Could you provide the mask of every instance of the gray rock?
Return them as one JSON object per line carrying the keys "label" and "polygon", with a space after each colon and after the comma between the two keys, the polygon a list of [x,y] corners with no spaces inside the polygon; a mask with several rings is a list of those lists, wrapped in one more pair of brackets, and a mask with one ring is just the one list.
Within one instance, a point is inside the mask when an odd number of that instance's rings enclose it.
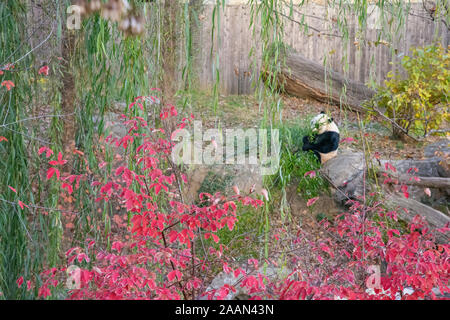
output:
{"label": "gray rock", "polygon": [[[206,290],[206,292],[213,290],[218,290],[227,284],[232,286],[237,290],[234,292],[230,291],[225,300],[242,300],[250,298],[250,296],[245,288],[241,287],[241,283],[245,277],[241,274],[236,278],[232,272],[229,273],[221,272],[213,279],[211,283]],[[289,269],[272,266],[267,266],[265,269],[262,265],[257,272],[265,275],[271,279],[284,278],[292,272]],[[201,300],[207,300],[207,295],[199,298]],[[245,270],[247,268],[241,267]],[[250,275],[249,273],[246,274]]]}
{"label": "gray rock", "polygon": [[364,168],[364,157],[363,153],[359,152],[353,152],[349,150],[345,150],[337,156],[331,159],[324,164],[322,170],[333,182],[336,186],[341,187],[345,185],[350,181],[357,177]]}
{"label": "gray rock", "polygon": [[[105,137],[111,134],[113,138],[120,138],[124,137],[127,133],[127,128],[123,123],[120,118],[120,114],[114,113],[110,112],[112,113],[106,113],[103,117],[103,121],[104,131]],[[93,122],[97,125],[101,118],[97,116],[93,116]]]}
{"label": "gray rock", "polygon": [[436,157],[442,157],[440,156],[446,157],[450,156],[450,139],[443,139],[428,145],[424,148],[424,153],[425,157],[429,158]]}
{"label": "gray rock", "polygon": [[363,176],[365,163],[364,162],[364,155],[360,152],[354,152],[350,150],[345,150],[330,160],[325,163],[321,170],[322,172],[329,180],[337,190],[333,189],[333,197],[337,202],[342,204],[346,202],[348,198],[355,199],[363,195]]}

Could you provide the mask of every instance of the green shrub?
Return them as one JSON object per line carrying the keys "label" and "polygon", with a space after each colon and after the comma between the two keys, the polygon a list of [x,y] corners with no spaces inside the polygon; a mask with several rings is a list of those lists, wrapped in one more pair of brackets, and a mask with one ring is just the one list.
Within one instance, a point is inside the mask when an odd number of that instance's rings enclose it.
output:
{"label": "green shrub", "polygon": [[[385,82],[385,87],[380,87],[372,102],[376,102],[380,110],[388,117],[401,127],[408,134],[411,130],[416,134],[426,135],[433,129],[438,129],[443,122],[450,120],[448,111],[450,88],[450,54],[440,44],[412,49],[412,55],[403,57],[401,64],[405,73],[404,77],[399,73],[389,72],[388,76],[390,79]],[[393,125],[393,135],[397,138],[402,137],[402,130]]]}

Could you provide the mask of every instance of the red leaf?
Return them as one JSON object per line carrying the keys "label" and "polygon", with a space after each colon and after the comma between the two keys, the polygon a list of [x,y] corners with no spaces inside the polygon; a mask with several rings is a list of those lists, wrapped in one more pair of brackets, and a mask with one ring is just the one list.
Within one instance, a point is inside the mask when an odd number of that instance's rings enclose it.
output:
{"label": "red leaf", "polygon": [[386,170],[390,169],[391,171],[396,172],[396,168],[391,164],[388,162],[385,163],[385,168]]}
{"label": "red leaf", "polygon": [[170,111],[171,116],[176,116],[178,113],[174,106],[171,106]]}
{"label": "red leaf", "polygon": [[46,152],[46,158],[48,158],[53,154],[54,154],[52,150],[49,148],[44,146],[39,149],[38,154],[40,155],[44,152]]}
{"label": "red leaf", "polygon": [[125,167],[121,166],[117,168],[115,174],[115,175],[119,175],[123,172],[124,168]]}
{"label": "red leaf", "polygon": [[67,160],[63,160],[62,158],[62,154],[60,151],[58,154],[58,161],[60,165],[65,165],[63,164],[67,163]]}
{"label": "red leaf", "polygon": [[215,243],[218,243],[219,241],[219,237],[213,233],[211,235]]}
{"label": "red leaf", "polygon": [[319,255],[317,255],[317,258],[321,265],[322,263],[323,265],[323,260],[321,256]]}
{"label": "red leaf", "polygon": [[18,200],[18,203],[22,210],[24,207],[24,206],[28,208],[30,207],[22,202],[23,201]]}
{"label": "red leaf", "polygon": [[3,136],[0,136],[0,142],[4,141],[8,141],[8,139]]}
{"label": "red leaf", "polygon": [[248,265],[253,264],[255,269],[259,268],[258,267],[258,261],[259,260],[255,259],[251,258],[253,259],[248,259],[248,264],[250,264]]}
{"label": "red leaf", "polygon": [[52,176],[56,173],[57,178],[59,181],[60,174],[59,170],[53,167],[50,167],[47,172],[47,178],[48,180],[52,178]]}
{"label": "red leaf", "polygon": [[68,160],[63,160],[62,158],[62,154],[60,151],[58,154],[58,160],[56,161],[49,161],[48,163],[51,165],[64,165],[67,161]]}
{"label": "red leaf", "polygon": [[230,231],[232,231],[234,227],[236,219],[237,218],[231,217],[230,216],[227,220],[227,225]]}
{"label": "red leaf", "polygon": [[85,153],[77,149],[74,149],[73,152],[75,154],[79,154],[77,155],[83,156],[84,154]]}
{"label": "red leaf", "polygon": [[62,187],[63,189],[67,189],[68,193],[71,194],[73,193],[73,189],[71,185],[66,183],[62,183]]}
{"label": "red leaf", "polygon": [[178,232],[174,230],[172,230],[169,235],[169,242],[171,243],[175,242],[178,236]]}
{"label": "red leaf", "polygon": [[339,142],[341,143],[348,142],[356,142],[356,140],[354,138],[348,137],[343,139]]}
{"label": "red leaf", "polygon": [[49,71],[49,67],[50,66],[46,65],[42,67],[41,67],[38,72],[39,75],[43,75],[48,76]]}
{"label": "red leaf", "polygon": [[116,252],[120,252],[124,246],[124,244],[123,243],[119,241],[115,241],[112,245],[111,249],[112,247],[112,249],[118,251]]}
{"label": "red leaf", "polygon": [[1,84],[1,86],[5,86],[8,92],[11,88],[15,87],[14,83],[12,81],[8,80],[4,81]]}
{"label": "red leaf", "polygon": [[327,253],[332,257],[334,257],[334,255],[329,247],[324,244],[319,245],[321,246],[321,250]]}
{"label": "red leaf", "polygon": [[168,276],[168,280],[171,281],[172,281],[176,278],[175,277],[179,280],[177,281],[181,280],[182,276],[182,273],[178,270],[174,270],[170,272],[169,272]]}
{"label": "red leaf", "polygon": [[315,203],[319,198],[320,197],[316,197],[312,198],[307,201],[307,207],[309,207]]}
{"label": "red leaf", "polygon": [[346,258],[350,259],[350,254],[348,252],[348,250],[347,252],[344,248],[342,251],[342,253],[343,253],[348,257]]}
{"label": "red leaf", "polygon": [[314,178],[316,176],[316,172],[314,171],[309,171],[305,173],[304,176],[305,177],[309,176],[310,178]]}
{"label": "red leaf", "polygon": [[90,262],[90,260],[88,256],[84,253],[81,253],[77,255],[77,259],[80,264],[84,259],[86,262]]}
{"label": "red leaf", "polygon": [[155,187],[155,194],[158,195],[161,189],[161,185],[160,184],[156,184]]}
{"label": "red leaf", "polygon": [[13,192],[17,193],[16,189],[15,189],[10,186],[8,186]]}
{"label": "red leaf", "polygon": [[23,277],[22,276],[16,280],[17,286],[20,288],[22,285],[24,281]]}
{"label": "red leaf", "polygon": [[394,235],[392,234],[395,234],[400,237],[400,232],[396,229],[391,229],[390,231],[389,229],[387,233],[390,238]]}

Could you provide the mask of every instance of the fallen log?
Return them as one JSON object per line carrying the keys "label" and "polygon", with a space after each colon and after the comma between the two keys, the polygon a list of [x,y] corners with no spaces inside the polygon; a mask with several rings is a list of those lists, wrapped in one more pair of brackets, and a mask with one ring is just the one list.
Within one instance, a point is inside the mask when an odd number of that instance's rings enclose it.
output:
{"label": "fallen log", "polygon": [[[322,65],[307,59],[300,54],[292,52],[286,52],[285,58],[285,65],[281,70],[279,77],[284,91],[289,94],[300,97],[309,97],[322,102],[330,102],[338,105],[342,104],[348,107],[354,111],[365,113],[367,109],[361,106],[364,101],[371,99],[375,92],[362,83],[346,78],[341,74],[337,72],[329,70],[325,71],[325,69]],[[345,97],[341,97],[344,87],[345,89]]]}
{"label": "fallen log", "polygon": [[438,177],[432,177],[412,176],[407,174],[403,174],[395,176],[385,171],[380,171],[376,174],[382,178],[387,178],[382,174],[387,173],[393,181],[387,182],[392,184],[397,182],[401,184],[411,185],[424,187],[441,188],[447,189],[450,188],[450,178]]}
{"label": "fallen log", "polygon": [[[406,198],[396,194],[391,194],[388,198],[386,202],[387,206],[393,206],[407,209],[408,213],[401,209],[397,211],[397,212],[402,220],[409,222],[411,222],[416,215],[419,215],[423,217],[433,229],[438,228],[442,228],[450,224],[450,219],[447,215],[424,204],[420,202],[413,199],[406,199]],[[442,243],[448,243],[450,239],[450,235],[448,231],[447,233],[436,232],[436,240]]]}

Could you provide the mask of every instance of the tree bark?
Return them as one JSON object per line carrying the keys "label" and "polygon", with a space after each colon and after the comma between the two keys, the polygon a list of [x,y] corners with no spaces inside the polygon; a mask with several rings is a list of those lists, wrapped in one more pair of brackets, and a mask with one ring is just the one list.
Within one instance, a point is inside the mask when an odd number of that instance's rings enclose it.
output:
{"label": "tree bark", "polygon": [[322,102],[330,102],[340,106],[342,91],[345,86],[346,95],[342,100],[342,104],[347,106],[354,111],[365,113],[367,110],[361,106],[363,101],[371,99],[375,92],[367,87],[362,83],[345,78],[342,74],[332,71],[327,72],[323,66],[317,63],[307,59],[300,54],[291,52],[287,52],[285,56],[285,66],[283,67],[279,76],[280,83],[284,91],[289,94],[301,97],[309,97]]}

